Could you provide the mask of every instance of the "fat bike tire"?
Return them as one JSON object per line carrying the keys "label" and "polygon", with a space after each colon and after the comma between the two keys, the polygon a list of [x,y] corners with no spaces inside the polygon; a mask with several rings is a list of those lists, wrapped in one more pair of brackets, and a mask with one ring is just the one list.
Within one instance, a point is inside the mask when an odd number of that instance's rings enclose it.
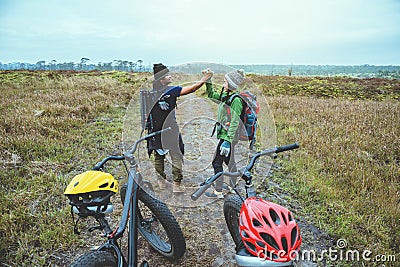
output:
{"label": "fat bike tire", "polygon": [[241,198],[237,195],[230,195],[225,198],[223,207],[224,217],[230,233],[234,241],[236,246],[241,242],[241,238],[239,230],[239,218],[240,210],[242,206],[243,202]]}
{"label": "fat bike tire", "polygon": [[114,257],[114,254],[108,251],[93,251],[85,254],[78,258],[75,262],[70,265],[70,267],[117,267],[118,260]]}
{"label": "fat bike tire", "polygon": [[138,197],[138,231],[142,236],[151,246],[154,249],[169,260],[175,261],[181,258],[184,254],[186,250],[186,242],[180,226],[171,212],[165,203],[155,198],[148,194],[143,190],[139,188]]}

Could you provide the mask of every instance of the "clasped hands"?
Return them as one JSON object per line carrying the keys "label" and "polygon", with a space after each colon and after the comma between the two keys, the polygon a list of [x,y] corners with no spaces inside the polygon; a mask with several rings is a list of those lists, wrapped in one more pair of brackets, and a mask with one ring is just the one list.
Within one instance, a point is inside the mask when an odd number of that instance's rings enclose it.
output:
{"label": "clasped hands", "polygon": [[208,69],[205,69],[201,71],[203,75],[202,80],[206,82],[211,80],[211,76],[212,77],[214,73],[210,68],[206,68]]}

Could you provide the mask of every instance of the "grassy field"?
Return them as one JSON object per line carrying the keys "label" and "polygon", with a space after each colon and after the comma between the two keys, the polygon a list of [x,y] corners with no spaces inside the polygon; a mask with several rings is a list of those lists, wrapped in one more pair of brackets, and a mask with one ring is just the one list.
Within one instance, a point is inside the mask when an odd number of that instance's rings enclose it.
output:
{"label": "grassy field", "polygon": [[[281,182],[303,206],[304,212],[311,215],[319,226],[337,239],[347,239],[350,248],[362,250],[368,249],[375,254],[396,255],[400,262],[400,167],[400,80],[309,77],[252,76],[253,81],[263,90],[274,114],[278,133],[278,142],[282,144],[298,140],[302,148],[281,163],[291,179],[282,178]],[[145,74],[114,72],[63,72],[1,71],[0,76],[1,109],[0,131],[0,179],[1,183],[0,206],[0,262],[5,266],[36,266],[63,265],[72,252],[84,243],[72,233],[72,222],[68,205],[62,193],[72,176],[94,165],[98,159],[115,150],[121,140],[125,110],[131,98],[145,79]]]}
{"label": "grassy field", "polygon": [[291,161],[286,167],[291,178],[290,182],[285,177],[282,181],[300,201],[306,207],[305,212],[312,215],[321,229],[325,230],[336,239],[346,239],[349,249],[356,249],[361,252],[368,248],[375,255],[396,255],[398,265],[400,257],[400,101],[400,82],[377,79],[321,78],[301,78],[257,76],[252,79],[263,88],[275,117],[279,141],[283,143],[295,140],[300,141],[301,149],[291,154]]}

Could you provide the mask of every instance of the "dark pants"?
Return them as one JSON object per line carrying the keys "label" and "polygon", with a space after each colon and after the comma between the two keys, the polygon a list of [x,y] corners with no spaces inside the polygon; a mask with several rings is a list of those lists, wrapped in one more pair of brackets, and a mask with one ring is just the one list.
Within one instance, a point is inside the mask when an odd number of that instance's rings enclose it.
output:
{"label": "dark pants", "polygon": [[[219,143],[216,149],[213,161],[212,160],[212,165],[214,169],[214,174],[216,174],[223,171],[223,163],[225,163],[228,167],[228,171],[232,172],[236,172],[237,171],[236,164],[234,156],[234,147],[236,143],[232,143],[230,148],[231,148],[230,152],[227,157],[220,155],[220,148],[224,140],[220,139]],[[218,192],[222,191],[223,181],[223,177],[221,177],[215,181],[215,188]],[[236,182],[236,178],[232,178],[232,182],[234,183]]]}
{"label": "dark pants", "polygon": [[[183,157],[181,152],[180,151],[170,150],[169,152],[171,157],[172,163],[172,167],[173,181],[176,182],[181,182],[183,178],[182,169],[182,165]],[[165,155],[159,155],[156,150],[155,152],[154,150],[155,158],[155,168],[158,174],[165,179],[166,179],[166,175],[164,169]]]}

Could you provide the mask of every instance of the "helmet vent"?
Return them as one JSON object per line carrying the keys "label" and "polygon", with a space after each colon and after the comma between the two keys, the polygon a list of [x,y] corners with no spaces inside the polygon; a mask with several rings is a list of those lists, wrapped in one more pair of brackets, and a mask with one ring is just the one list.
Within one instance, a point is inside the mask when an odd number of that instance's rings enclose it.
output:
{"label": "helmet vent", "polygon": [[265,242],[274,248],[278,251],[279,251],[279,247],[274,238],[270,235],[266,233],[260,233],[260,235],[264,240]]}
{"label": "helmet vent", "polygon": [[249,237],[245,231],[241,231],[242,236],[245,238],[249,238]]}
{"label": "helmet vent", "polygon": [[280,225],[281,221],[280,223],[280,219],[277,213],[272,209],[269,210],[270,216],[271,218],[276,225]]}
{"label": "helmet vent", "polygon": [[107,188],[109,184],[108,183],[108,182],[105,183],[99,186],[99,188]]}
{"label": "helmet vent", "polygon": [[265,244],[264,243],[260,241],[256,241],[257,245],[260,247],[265,248]]}
{"label": "helmet vent", "polygon": [[287,220],[285,215],[282,211],[281,213],[281,217],[282,217],[285,224],[287,225]]}
{"label": "helmet vent", "polygon": [[250,249],[255,252],[257,252],[255,246],[251,243],[247,241],[245,241],[249,249]]}
{"label": "helmet vent", "polygon": [[290,212],[289,211],[288,217],[289,221],[293,221],[294,220]]}
{"label": "helmet vent", "polygon": [[252,222],[254,227],[262,227],[263,226],[257,219],[253,219],[253,221]]}
{"label": "helmet vent", "polygon": [[281,240],[283,248],[286,253],[288,253],[288,248],[287,239],[284,237],[283,236]]}
{"label": "helmet vent", "polygon": [[271,226],[269,222],[265,216],[263,216],[263,219],[266,224],[271,228]]}
{"label": "helmet vent", "polygon": [[297,227],[293,227],[292,231],[291,232],[291,247],[293,247],[294,246],[296,241],[297,241],[298,236],[297,231]]}

